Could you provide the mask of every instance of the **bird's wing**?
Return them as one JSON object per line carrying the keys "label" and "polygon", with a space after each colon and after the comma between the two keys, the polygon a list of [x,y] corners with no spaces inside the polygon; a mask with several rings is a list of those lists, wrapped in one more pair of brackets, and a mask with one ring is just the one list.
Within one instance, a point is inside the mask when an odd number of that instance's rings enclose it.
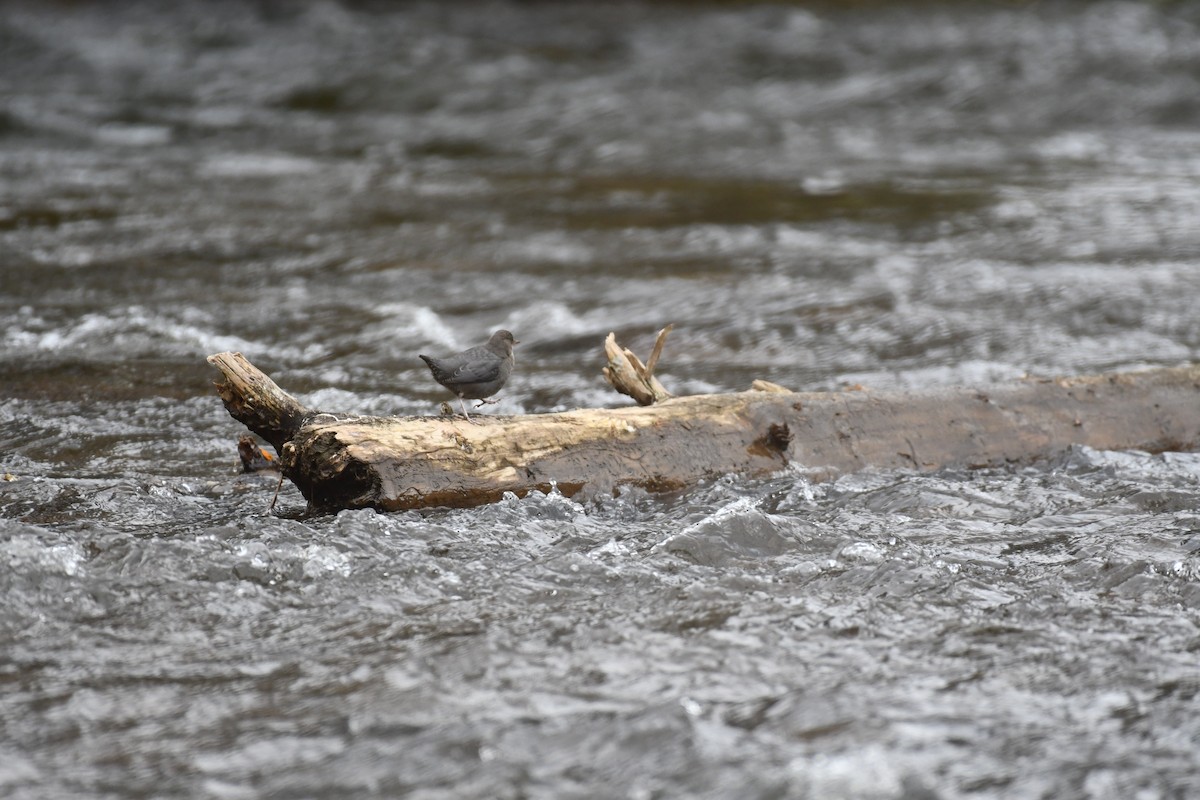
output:
{"label": "bird's wing", "polygon": [[454,370],[449,378],[456,384],[465,384],[484,383],[496,380],[500,374],[502,361],[494,359],[477,360],[466,363]]}

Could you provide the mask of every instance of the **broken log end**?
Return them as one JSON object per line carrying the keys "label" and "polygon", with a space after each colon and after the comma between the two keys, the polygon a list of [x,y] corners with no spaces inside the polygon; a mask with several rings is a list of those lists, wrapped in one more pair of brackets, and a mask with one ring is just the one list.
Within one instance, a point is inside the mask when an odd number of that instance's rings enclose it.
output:
{"label": "broken log end", "polygon": [[206,360],[222,374],[224,380],[213,382],[226,408],[233,417],[271,444],[280,455],[282,446],[294,436],[312,411],[282,389],[238,352],[224,352],[208,356]]}

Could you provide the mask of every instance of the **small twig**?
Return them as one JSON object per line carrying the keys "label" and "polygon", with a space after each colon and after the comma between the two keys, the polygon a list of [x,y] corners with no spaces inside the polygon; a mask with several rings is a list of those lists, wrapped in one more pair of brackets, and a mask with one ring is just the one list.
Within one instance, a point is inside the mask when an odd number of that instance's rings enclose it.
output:
{"label": "small twig", "polygon": [[272,500],[268,510],[268,514],[272,512],[275,506],[280,493],[284,477],[282,469],[280,471],[280,478],[278,483]]}
{"label": "small twig", "polygon": [[647,376],[652,376],[661,354],[667,337],[673,328],[673,323],[666,326],[658,333],[655,344],[649,359],[645,366]]}

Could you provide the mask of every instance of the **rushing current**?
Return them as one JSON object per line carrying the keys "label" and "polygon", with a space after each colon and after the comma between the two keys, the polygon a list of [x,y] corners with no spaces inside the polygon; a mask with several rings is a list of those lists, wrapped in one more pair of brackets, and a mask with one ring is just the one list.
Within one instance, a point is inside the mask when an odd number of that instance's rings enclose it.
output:
{"label": "rushing current", "polygon": [[644,355],[657,328],[675,323],[657,374],[675,394],[738,391],[759,377],[800,390],[931,387],[1186,364],[1200,357],[1200,6],[1144,2],[759,4],[755,3],[26,2],[0,4],[0,796],[8,798],[630,798],[838,799],[1067,798],[1170,800],[1200,796],[1200,454],[1069,450],[1046,462],[925,473],[870,470],[817,482],[802,468],[755,480],[728,476],[664,496],[633,490],[585,502],[543,493],[475,509],[306,516],[301,495],[267,475],[239,475],[236,423],[215,396],[207,354],[239,350],[309,406],[358,414],[433,414],[449,398],[416,355],[454,353],[505,327],[521,339],[514,373],[487,414],[526,414],[626,404],[599,376],[607,332]]}

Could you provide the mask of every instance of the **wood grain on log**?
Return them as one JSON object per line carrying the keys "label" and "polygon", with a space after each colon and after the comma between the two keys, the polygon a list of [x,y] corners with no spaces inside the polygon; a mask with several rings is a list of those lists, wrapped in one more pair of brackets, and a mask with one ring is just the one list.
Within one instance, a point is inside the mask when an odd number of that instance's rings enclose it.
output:
{"label": "wood grain on log", "polygon": [[[792,466],[829,476],[870,467],[927,470],[949,465],[978,466],[1049,457],[1077,443],[1099,449],[1182,450],[1200,445],[1200,366],[1054,380],[1031,379],[979,389],[939,388],[921,392],[865,391],[794,393],[764,382],[759,391],[673,398],[647,406],[506,417],[480,417],[478,426],[443,417],[358,417],[310,412],[236,354],[222,353],[208,359],[227,376],[222,395],[231,414],[278,447],[284,471],[316,509],[373,507],[386,510],[436,506],[471,506],[497,500],[506,492],[548,491],[554,485],[566,495],[610,492],[618,485],[639,485],[651,490],[679,489],[704,478],[725,474],[761,475]],[[277,419],[283,429],[263,432],[263,425]],[[252,396],[227,398],[241,390]]]}

